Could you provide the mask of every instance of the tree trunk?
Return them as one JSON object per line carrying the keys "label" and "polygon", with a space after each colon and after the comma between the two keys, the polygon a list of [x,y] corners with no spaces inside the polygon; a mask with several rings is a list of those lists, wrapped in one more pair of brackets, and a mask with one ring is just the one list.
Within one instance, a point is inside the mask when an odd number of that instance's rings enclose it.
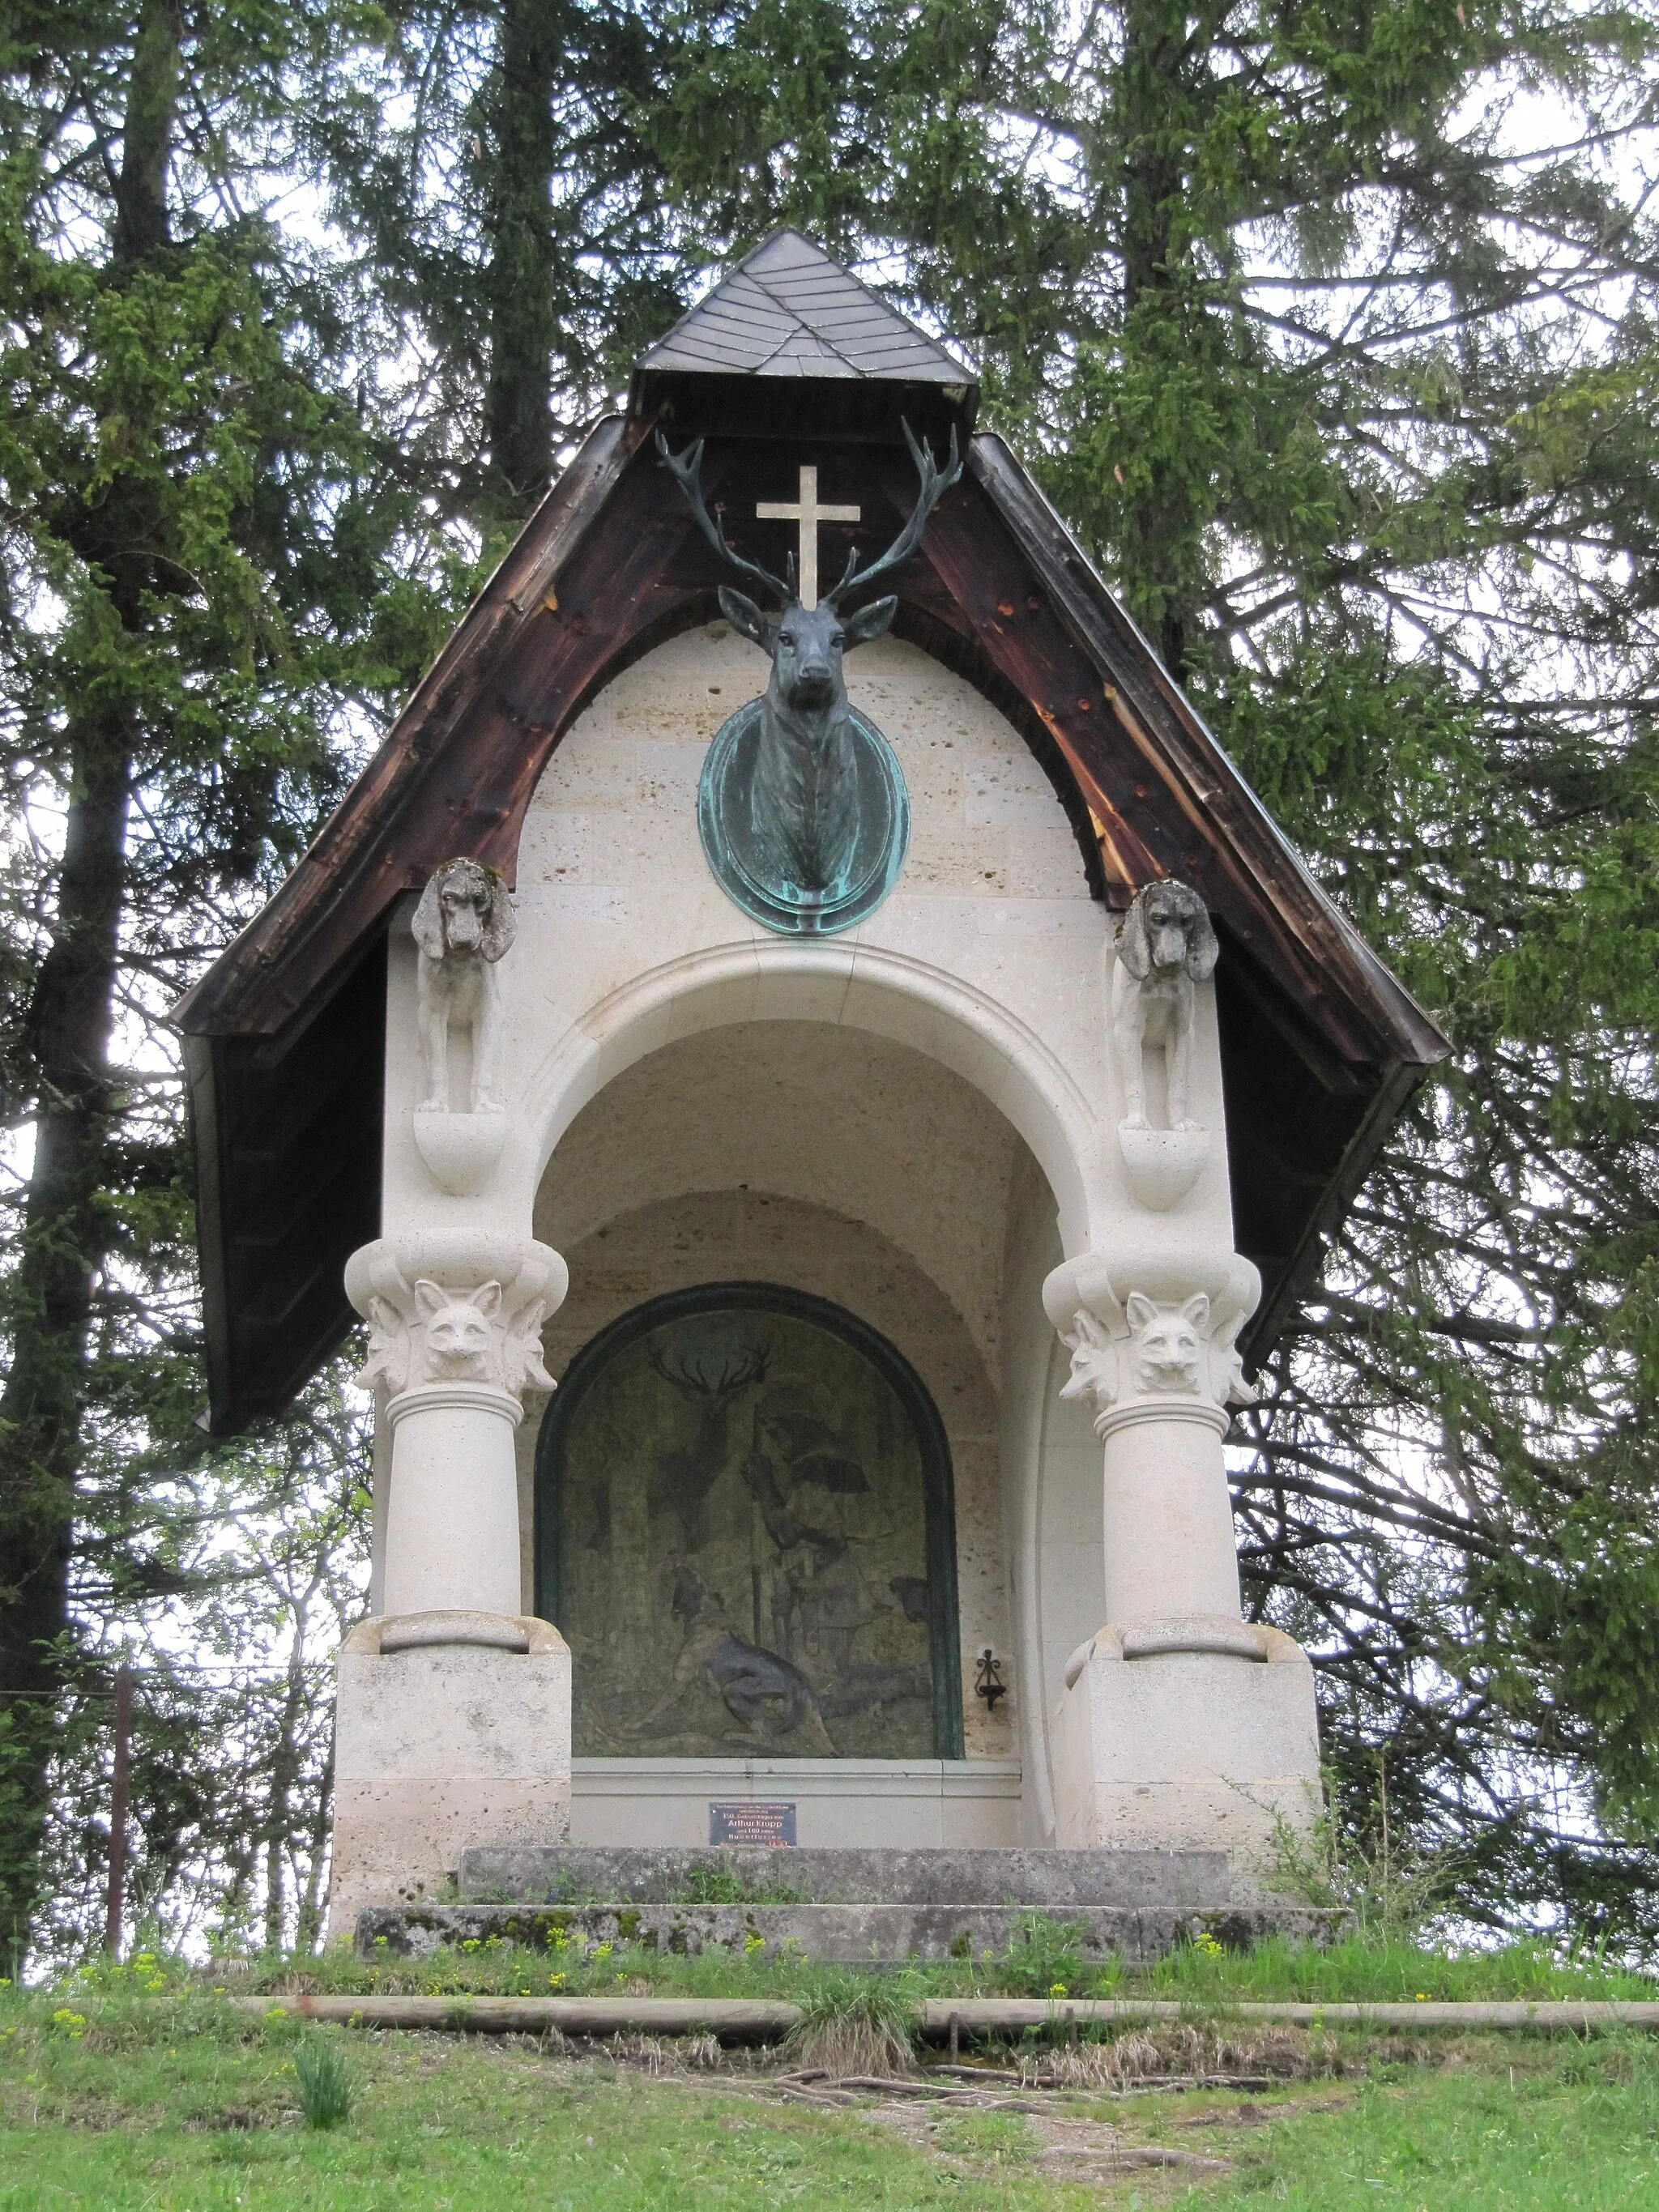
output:
{"label": "tree trunk", "polygon": [[[1133,0],[1126,13],[1118,105],[1123,149],[1123,314],[1127,343],[1147,343],[1153,318],[1181,316],[1178,282],[1171,263],[1173,216],[1185,186],[1181,156],[1183,99],[1180,69],[1187,36],[1187,15],[1166,0]],[[1188,623],[1178,549],[1187,526],[1188,495],[1173,469],[1155,461],[1152,484],[1130,513],[1123,559],[1136,611],[1147,623],[1167,666],[1179,683],[1186,670]]]}
{"label": "tree trunk", "polygon": [[[51,941],[36,982],[29,1016],[38,1092],[35,1156],[27,1195],[18,1264],[9,1288],[12,1361],[0,1404],[0,1936],[15,1955],[26,1948],[36,1898],[49,1766],[68,1632],[68,1580],[81,1450],[81,1417],[95,1291],[110,1243],[104,1171],[111,1103],[108,1068],[125,874],[125,846],[133,773],[133,732],[124,708],[92,697],[72,702],[64,732],[69,776],[65,837]],[[129,268],[167,244],[166,181],[176,108],[181,27],[173,0],[143,0],[135,43],[121,168],[114,186],[112,269]],[[142,628],[151,533],[117,480],[94,526],[108,551],[100,562],[118,620],[129,633]]]}
{"label": "tree trunk", "polygon": [[330,1742],[312,1805],[307,1830],[309,1857],[306,1883],[299,1902],[295,1944],[296,1955],[310,1955],[320,1949],[326,1900],[322,1891],[321,1877],[328,1850],[331,1825],[334,1777],[335,1747],[331,1729]]}
{"label": "tree trunk", "polygon": [[286,1905],[285,1865],[293,1822],[293,1798],[301,1764],[296,1741],[305,1712],[304,1619],[302,1613],[294,1629],[294,1641],[272,1758],[269,1800],[265,1913],[265,1950],[275,1956],[284,1948]]}
{"label": "tree trunk", "polygon": [[521,521],[545,491],[552,470],[551,364],[556,331],[551,191],[556,156],[553,98],[562,47],[557,0],[501,0],[494,138],[488,180],[490,261],[486,277],[491,353],[485,424],[489,502],[504,522]]}

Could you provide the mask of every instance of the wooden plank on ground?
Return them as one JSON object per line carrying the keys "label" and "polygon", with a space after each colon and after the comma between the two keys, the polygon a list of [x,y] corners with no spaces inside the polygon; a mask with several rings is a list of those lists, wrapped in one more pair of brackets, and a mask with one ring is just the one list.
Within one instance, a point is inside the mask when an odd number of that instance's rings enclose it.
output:
{"label": "wooden plank on ground", "polygon": [[[1534,2029],[1583,2033],[1622,2027],[1659,2030],[1659,2002],[1625,2000],[1549,2000],[1457,2002],[1197,2002],[1162,1999],[1054,2000],[966,1997],[931,1999],[917,2008],[924,2039],[945,2041],[954,2022],[959,2034],[1012,2036],[1050,2025],[1227,2019],[1310,2027]],[[381,2028],[435,2029],[489,2033],[562,2033],[592,2037],[631,2032],[674,2036],[710,2032],[726,2040],[767,2041],[782,2039],[799,2022],[799,2008],[781,2000],[666,1997],[540,1997],[330,1994],[234,1998],[235,2008],[252,2015],[294,2014],[319,2021]]]}

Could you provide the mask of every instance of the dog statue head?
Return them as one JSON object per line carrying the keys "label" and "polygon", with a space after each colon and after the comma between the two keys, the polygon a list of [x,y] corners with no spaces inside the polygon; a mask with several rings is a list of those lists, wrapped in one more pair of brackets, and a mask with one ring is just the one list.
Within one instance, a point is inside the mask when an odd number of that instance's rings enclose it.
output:
{"label": "dog statue head", "polygon": [[447,861],[434,873],[422,893],[412,921],[412,933],[422,953],[433,962],[441,962],[448,954],[497,962],[514,943],[514,922],[511,902],[499,872],[477,860],[463,857]]}
{"label": "dog statue head", "polygon": [[1133,1377],[1137,1389],[1144,1392],[1175,1393],[1196,1392],[1200,1387],[1204,1352],[1200,1333],[1210,1315],[1210,1301],[1202,1292],[1191,1297],[1179,1309],[1163,1309],[1138,1291],[1129,1295],[1125,1311],[1131,1334]]}
{"label": "dog statue head", "polygon": [[1131,975],[1143,982],[1156,975],[1169,975],[1182,970],[1192,981],[1203,981],[1213,973],[1218,957],[1218,942],[1207,911],[1199,896],[1181,882],[1172,879],[1146,884],[1137,894],[1127,912],[1118,942],[1118,956]]}

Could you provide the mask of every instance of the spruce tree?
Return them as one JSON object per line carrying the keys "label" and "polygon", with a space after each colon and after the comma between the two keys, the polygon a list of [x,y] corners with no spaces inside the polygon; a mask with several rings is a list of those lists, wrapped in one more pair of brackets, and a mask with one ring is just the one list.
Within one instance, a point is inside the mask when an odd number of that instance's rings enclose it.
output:
{"label": "spruce tree", "polygon": [[337,284],[258,210],[284,156],[281,125],[295,85],[326,48],[328,21],[301,8],[249,15],[163,0],[10,6],[0,20],[0,228],[8,316],[0,349],[0,513],[9,588],[0,643],[0,730],[12,829],[0,926],[6,994],[0,1048],[8,1121],[34,1137],[3,1284],[7,1376],[0,1406],[0,1942],[25,1946],[34,1908],[50,1760],[61,1739],[93,1590],[111,1605],[165,1584],[164,1544],[131,1543],[107,1516],[134,1509],[136,1471],[205,1449],[189,1421],[201,1401],[196,1328],[182,1301],[191,1242],[180,1099],[160,1018],[200,958],[297,851],[347,769],[341,725],[410,680],[441,626],[386,591],[408,502],[375,464],[341,343]]}
{"label": "spruce tree", "polygon": [[361,254],[361,320],[386,318],[404,347],[404,407],[398,430],[403,471],[445,517],[472,531],[489,557],[497,556],[545,489],[561,453],[625,379],[631,358],[681,311],[700,244],[684,219],[672,220],[649,134],[696,23],[619,0],[497,0],[459,9],[416,2],[389,18],[379,40],[343,30],[335,66],[300,120],[327,180],[328,206],[342,240]]}
{"label": "spruce tree", "polygon": [[1401,1127],[1326,1265],[1326,1291],[1279,1351],[1264,1408],[1241,1423],[1238,1510],[1254,1597],[1314,1647],[1322,1671],[1327,1743],[1363,1822],[1383,1786],[1420,1844],[1455,1853],[1463,1906],[1496,1919],[1546,1904],[1579,1925],[1650,1929],[1659,1723],[1659,1558],[1653,1506],[1655,1115],[1650,1042],[1656,1017],[1652,630],[1654,234],[1631,176],[1652,101],[1652,27],[1633,12],[1448,5],[1218,11],[1202,25],[1156,1],[1130,7],[1073,58],[1073,147],[1107,220],[1097,246],[1119,281],[1099,324],[1065,333],[1073,364],[1058,394],[1023,394],[1018,418],[1051,484],[1274,814],[1455,1039],[1456,1058]]}

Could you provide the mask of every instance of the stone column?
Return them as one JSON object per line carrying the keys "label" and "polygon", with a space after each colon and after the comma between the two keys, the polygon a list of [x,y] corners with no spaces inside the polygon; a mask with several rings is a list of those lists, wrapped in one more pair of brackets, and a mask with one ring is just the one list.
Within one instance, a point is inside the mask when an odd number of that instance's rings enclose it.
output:
{"label": "stone column", "polygon": [[348,1295],[370,1326],[369,1353],[360,1382],[386,1385],[392,1452],[384,1565],[384,1611],[389,1615],[445,1608],[516,1614],[520,1607],[520,1538],[514,1441],[526,1389],[551,1390],[540,1356],[540,1329],[547,1314],[562,1301],[568,1277],[560,1255],[532,1240],[449,1229],[369,1244],[353,1255],[345,1270]]}
{"label": "stone column", "polygon": [[570,1656],[556,1627],[521,1613],[520,1530],[514,1440],[526,1390],[554,1388],[540,1361],[540,1331],[546,1313],[562,1301],[568,1277],[560,1255],[531,1239],[448,1225],[378,1241],[354,1253],[346,1270],[347,1292],[370,1327],[368,1358],[359,1382],[385,1389],[391,1447],[380,1614],[349,1636],[340,1657],[331,1934],[349,1939],[363,1905],[429,1899],[441,1892],[468,1843],[562,1840],[569,1830]]}
{"label": "stone column", "polygon": [[1230,1402],[1249,1399],[1235,1340],[1259,1297],[1259,1279],[1249,1261],[1170,1228],[1156,1237],[1128,1236],[1115,1266],[1094,1256],[1066,1262],[1045,1284],[1044,1304],[1072,1353],[1072,1375],[1062,1394],[1090,1401],[1103,1443],[1105,1624],[1069,1661],[1054,1734],[1056,1820],[1061,1845],[1231,1849],[1243,1856],[1237,1874],[1267,1865],[1281,1827],[1305,1835],[1319,1807],[1318,1745],[1312,1675],[1306,1656],[1286,1635],[1244,1622],[1223,1447]]}
{"label": "stone column", "polygon": [[522,1419],[522,1405],[515,1395],[485,1384],[453,1382],[406,1391],[391,1399],[386,1413],[392,1439],[393,1480],[389,1494],[386,1547],[385,1610],[390,1614],[456,1608],[506,1614],[520,1608],[520,1568],[514,1433]]}

